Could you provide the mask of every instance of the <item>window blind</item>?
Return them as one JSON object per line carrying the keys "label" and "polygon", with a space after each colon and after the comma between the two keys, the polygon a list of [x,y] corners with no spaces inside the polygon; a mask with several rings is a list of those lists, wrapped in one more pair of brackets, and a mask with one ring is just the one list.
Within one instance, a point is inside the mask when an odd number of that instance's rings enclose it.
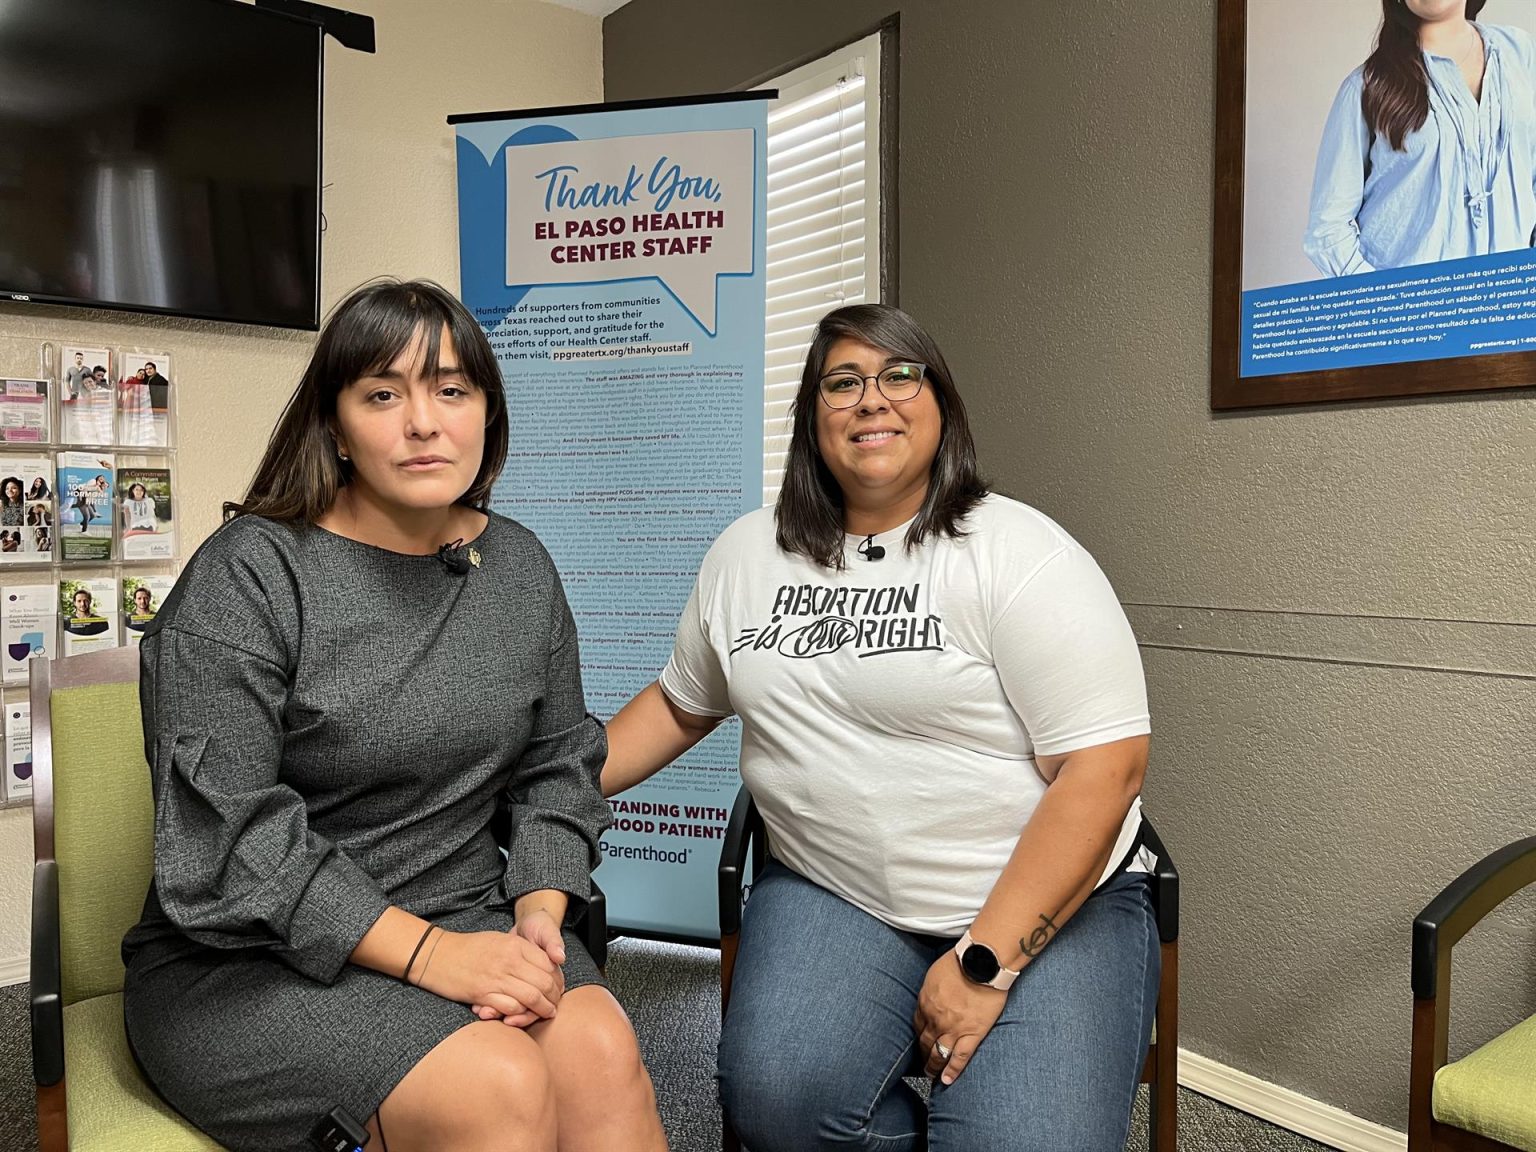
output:
{"label": "window blind", "polygon": [[815,324],[828,312],[843,305],[879,299],[878,160],[878,91],[867,77],[879,75],[877,35],[769,83],[781,93],[769,106],[767,145],[767,281],[764,503],[772,503],[779,490],[789,442],[790,410]]}

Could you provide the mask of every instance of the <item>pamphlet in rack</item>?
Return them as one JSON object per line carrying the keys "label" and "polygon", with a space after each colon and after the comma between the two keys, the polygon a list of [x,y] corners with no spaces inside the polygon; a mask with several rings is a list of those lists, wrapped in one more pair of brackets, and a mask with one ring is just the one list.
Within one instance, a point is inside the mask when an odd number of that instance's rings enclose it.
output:
{"label": "pamphlet in rack", "polygon": [[14,701],[5,706],[5,758],[4,797],[7,802],[24,799],[32,796],[33,786],[32,738],[30,727],[30,703],[26,701]]}
{"label": "pamphlet in rack", "polygon": [[70,656],[100,649],[120,647],[117,614],[117,581],[109,576],[85,579],[66,579],[59,582],[59,604],[64,656]]}
{"label": "pamphlet in rack", "polygon": [[51,485],[53,469],[50,459],[43,455],[16,455],[0,453],[0,565],[49,563],[53,556],[55,533],[55,507]]}
{"label": "pamphlet in rack", "polygon": [[65,346],[63,350],[63,387],[59,398],[61,432],[60,439],[64,444],[106,446],[112,444],[114,431],[114,389],[111,373],[112,358],[108,349]]}
{"label": "pamphlet in rack", "polygon": [[124,561],[170,559],[175,555],[174,519],[170,468],[124,467],[118,471],[117,485],[120,498],[121,526],[121,556]]}
{"label": "pamphlet in rack", "polygon": [[112,552],[112,514],[114,463],[111,454],[72,451],[58,453],[59,537],[61,559],[65,561],[110,561]]}
{"label": "pamphlet in rack", "polygon": [[126,643],[130,646],[137,646],[143,638],[144,630],[157,614],[163,601],[175,584],[175,576],[153,576],[147,577],[125,576],[122,582],[123,586],[122,607]]}
{"label": "pamphlet in rack", "polygon": [[0,661],[4,684],[20,686],[28,682],[30,660],[39,658],[48,659],[55,653],[57,629],[57,588],[52,584],[36,584],[5,587],[0,603],[0,642],[4,643]]}
{"label": "pamphlet in rack", "polygon": [[44,380],[26,379],[0,379],[0,444],[39,444],[48,442],[51,438],[48,382]]}

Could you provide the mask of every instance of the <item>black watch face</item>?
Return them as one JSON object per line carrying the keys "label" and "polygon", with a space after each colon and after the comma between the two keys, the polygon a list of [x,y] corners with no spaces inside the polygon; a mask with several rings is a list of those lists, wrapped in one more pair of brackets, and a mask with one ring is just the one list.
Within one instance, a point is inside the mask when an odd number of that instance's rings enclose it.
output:
{"label": "black watch face", "polygon": [[995,954],[986,945],[972,943],[961,956],[961,964],[964,974],[972,981],[981,984],[987,984],[997,977],[1001,966]]}

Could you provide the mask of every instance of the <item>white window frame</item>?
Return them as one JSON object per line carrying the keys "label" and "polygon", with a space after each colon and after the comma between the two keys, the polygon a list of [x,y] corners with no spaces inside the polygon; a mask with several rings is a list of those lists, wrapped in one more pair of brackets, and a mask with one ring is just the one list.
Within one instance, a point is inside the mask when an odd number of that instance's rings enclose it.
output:
{"label": "white window frame", "polygon": [[[842,250],[862,241],[863,289],[848,291],[850,276],[824,292],[826,303],[799,301],[776,310],[773,296],[775,259],[773,249],[791,244],[798,238],[784,220],[773,221],[774,210],[770,204],[767,269],[769,300],[765,321],[768,331],[764,417],[764,505],[776,500],[788,447],[793,386],[786,388],[789,367],[793,367],[793,383],[798,383],[812,328],[824,313],[845,305],[881,299],[880,161],[880,33],[876,33],[767,82],[760,87],[778,89],[779,96],[768,104],[770,154],[774,141],[774,122],[800,107],[800,113],[825,103],[828,129],[840,133],[848,130],[838,122],[850,111],[844,92],[862,94],[863,134],[857,162],[851,155],[843,158],[843,171],[850,172],[862,164],[862,233],[840,218],[836,226],[848,234],[835,240]],[[796,331],[793,350],[782,341],[786,324]],[[767,162],[770,188],[776,168],[772,154]],[[776,319],[781,333],[779,347],[773,346]],[[822,93],[819,104],[806,107],[803,102]],[[840,256],[839,266],[850,261]]]}

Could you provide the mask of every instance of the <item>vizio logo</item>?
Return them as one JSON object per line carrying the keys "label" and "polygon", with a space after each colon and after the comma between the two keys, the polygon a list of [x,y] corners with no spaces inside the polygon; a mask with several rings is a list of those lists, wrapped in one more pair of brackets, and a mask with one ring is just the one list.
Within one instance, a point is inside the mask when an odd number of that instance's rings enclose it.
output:
{"label": "vizio logo", "polygon": [[31,298],[28,294],[14,294],[14,293],[9,295],[13,301],[22,302],[30,302]]}

